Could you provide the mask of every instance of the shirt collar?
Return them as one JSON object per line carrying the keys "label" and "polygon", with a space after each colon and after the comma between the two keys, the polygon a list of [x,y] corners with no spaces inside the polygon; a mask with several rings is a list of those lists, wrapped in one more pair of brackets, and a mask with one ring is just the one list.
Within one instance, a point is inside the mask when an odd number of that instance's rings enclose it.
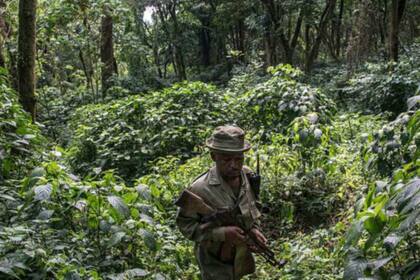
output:
{"label": "shirt collar", "polygon": [[219,177],[219,175],[217,171],[217,169],[215,166],[211,168],[209,172],[209,184],[213,186],[221,185],[221,181]]}

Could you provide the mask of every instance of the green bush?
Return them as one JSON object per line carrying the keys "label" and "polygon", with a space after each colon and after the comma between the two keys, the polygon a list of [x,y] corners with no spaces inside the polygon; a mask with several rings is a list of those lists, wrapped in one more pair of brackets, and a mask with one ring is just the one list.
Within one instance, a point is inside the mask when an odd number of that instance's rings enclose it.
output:
{"label": "green bush", "polygon": [[105,104],[85,106],[77,111],[71,121],[71,126],[76,132],[73,138],[68,161],[77,173],[87,174],[96,168],[103,170],[114,169],[122,176],[127,179],[138,177],[147,173],[150,168],[149,163],[160,157],[170,155],[176,155],[183,159],[190,157],[197,153],[196,146],[204,142],[205,138],[214,127],[226,123],[227,117],[223,112],[224,104],[213,86],[198,82],[178,84],[158,92],[154,92],[143,96],[133,96]]}
{"label": "green bush", "polygon": [[366,67],[356,74],[347,82],[345,86],[338,90],[341,97],[349,100],[349,103],[358,104],[358,107],[376,114],[387,112],[391,113],[392,120],[399,114],[407,110],[406,104],[406,100],[410,97],[414,95],[417,88],[420,77],[420,61],[415,58],[402,60],[396,64],[367,64]]}
{"label": "green bush", "polygon": [[[372,118],[360,117],[353,115],[344,115],[327,126],[314,122],[314,115],[296,118],[292,123],[286,135],[279,134],[272,137],[269,144],[258,147],[262,158],[263,174],[263,184],[262,199],[271,207],[273,216],[278,217],[284,221],[295,222],[298,226],[303,227],[323,224],[327,225],[335,221],[336,217],[354,202],[353,191],[365,182],[362,170],[362,163],[359,152],[362,146],[363,140],[360,134],[372,125]],[[355,135],[341,133],[347,129],[347,125],[360,127]]]}
{"label": "green bush", "polygon": [[307,85],[297,81],[302,73],[298,70],[293,68],[289,65],[280,65],[274,68],[268,68],[272,76],[268,81],[258,84],[253,88],[239,96],[240,100],[237,102],[236,109],[241,114],[238,118],[239,123],[246,128],[262,128],[270,132],[284,132],[292,121],[297,117],[313,112],[318,113],[320,123],[327,123],[329,118],[332,114],[333,106],[333,102],[318,90]]}
{"label": "green bush", "polygon": [[[299,231],[291,233],[290,231],[281,238],[272,243],[272,247],[280,251],[281,257],[289,261],[283,270],[272,267],[262,261],[258,264],[257,271],[258,279],[273,279],[292,280],[301,279],[305,280],[320,279],[326,279],[330,280],[337,279],[343,279],[343,264],[336,247],[340,246],[344,227],[343,223],[337,223],[337,225],[329,228],[324,228],[304,233]],[[256,279],[250,277],[246,279]]]}
{"label": "green bush", "polygon": [[415,113],[403,113],[399,115],[397,119],[385,125],[379,130],[373,133],[369,138],[369,144],[364,148],[363,153],[364,160],[366,164],[366,168],[367,172],[380,175],[381,176],[392,176],[394,172],[404,164],[413,161],[413,158],[418,157],[419,151],[418,147],[420,143],[419,122],[420,124],[420,112],[418,111]]}
{"label": "green bush", "polygon": [[18,100],[17,94],[8,86],[7,81],[5,77],[6,73],[4,69],[0,67],[0,185],[6,179],[12,178],[16,179],[24,175],[41,155],[44,146],[45,140],[42,136],[38,125],[32,123],[31,118],[22,108]]}
{"label": "green bush", "polygon": [[420,211],[419,203],[420,199],[420,192],[419,167],[417,162],[416,171],[411,171],[406,165],[390,182],[378,181],[372,185],[367,195],[358,201],[356,205],[356,218],[347,236],[348,261],[344,275],[346,279],[357,279],[370,276],[384,278],[392,277],[396,279],[417,279],[419,267],[418,258],[420,247],[415,241],[418,240]]}
{"label": "green bush", "polygon": [[417,279],[419,267],[418,258],[420,248],[416,242],[418,240],[420,211],[419,203],[420,199],[419,137],[420,133],[420,110],[411,115],[405,113],[400,115],[396,120],[388,124],[373,136],[373,142],[366,151],[365,158],[368,162],[368,169],[374,169],[374,172],[382,175],[389,175],[391,179],[383,181],[378,181],[370,186],[366,195],[360,198],[356,205],[355,219],[348,233],[346,247],[348,254],[348,261],[344,275],[346,279],[357,279],[368,276],[384,278],[405,279]]}
{"label": "green bush", "polygon": [[85,90],[86,89],[75,89],[71,83],[64,83],[63,87],[60,89],[56,87],[44,87],[38,90],[39,91],[37,113],[39,116],[38,121],[43,124],[42,130],[43,134],[52,139],[57,143],[64,146],[68,145],[71,133],[68,127],[68,122],[72,113],[77,108],[87,103],[92,102],[90,95],[82,96]]}
{"label": "green bush", "polygon": [[[343,234],[344,228],[343,223],[330,230],[323,229],[308,233],[304,233],[296,230],[302,222],[302,217],[296,217],[294,212],[289,212],[287,206],[294,207],[302,211],[311,207],[310,205],[295,205],[299,200],[299,196],[305,196],[296,189],[285,189],[279,183],[283,181],[286,175],[300,166],[297,153],[293,152],[282,140],[278,139],[270,145],[258,145],[258,152],[260,157],[263,179],[261,199],[264,206],[269,206],[270,211],[263,214],[263,231],[270,240],[270,245],[278,259],[287,259],[289,264],[283,269],[272,268],[261,259],[257,258],[258,277],[262,279],[297,279],[310,279],[316,275],[328,275],[329,279],[340,279],[343,270],[342,261],[338,256],[338,252],[334,250]],[[172,220],[175,209],[173,202],[174,198],[198,176],[207,170],[212,164],[210,157],[206,154],[189,160],[184,164],[177,167],[174,164],[180,160],[172,157],[158,159],[153,173],[142,177],[136,184],[148,185],[157,198],[159,197],[158,209],[166,209],[168,218]],[[255,168],[256,163],[256,150],[251,150],[246,154],[245,165]],[[293,227],[286,223],[288,218],[297,225]],[[287,197],[284,193],[292,193]],[[331,192],[331,197],[337,194]],[[187,275],[192,276],[191,270]]]}
{"label": "green bush", "polygon": [[175,279],[187,271],[189,264],[186,258],[191,255],[191,248],[187,247],[185,241],[173,232],[174,221],[168,218],[168,209],[160,210],[158,206],[161,199],[156,185],[139,184],[131,188],[125,186],[121,179],[108,172],[89,181],[81,181],[75,176],[69,173],[59,160],[60,151],[52,151],[50,159],[33,170],[30,176],[24,178],[21,185],[17,186],[19,191],[6,197],[0,196],[0,205],[7,201],[8,213],[14,213],[9,217],[3,215],[0,224],[0,274],[2,279],[29,278],[43,279],[47,278],[62,279],[74,278],[107,279],[123,279],[138,276],[156,277],[160,279]]}

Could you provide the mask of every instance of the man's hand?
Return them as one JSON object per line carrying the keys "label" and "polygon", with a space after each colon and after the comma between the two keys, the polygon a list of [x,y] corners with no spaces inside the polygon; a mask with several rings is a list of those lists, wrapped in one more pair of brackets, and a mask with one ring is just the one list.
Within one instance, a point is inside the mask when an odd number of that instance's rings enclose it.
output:
{"label": "man's hand", "polygon": [[224,228],[225,238],[225,242],[227,242],[231,244],[238,245],[245,242],[246,240],[245,234],[243,230],[241,228],[234,226],[227,226],[225,227]]}
{"label": "man's hand", "polygon": [[266,237],[258,230],[259,229],[253,228],[250,233],[251,234],[252,234],[255,240],[260,246],[258,246],[255,244],[251,244],[249,245],[249,249],[253,252],[259,252],[261,251],[261,247],[265,248],[266,246],[267,241]]}

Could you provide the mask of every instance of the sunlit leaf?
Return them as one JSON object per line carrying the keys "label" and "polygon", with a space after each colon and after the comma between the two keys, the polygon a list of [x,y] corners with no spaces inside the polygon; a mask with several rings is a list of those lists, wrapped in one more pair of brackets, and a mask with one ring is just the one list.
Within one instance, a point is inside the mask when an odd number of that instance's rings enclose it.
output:
{"label": "sunlit leaf", "polygon": [[121,215],[125,216],[129,216],[130,212],[129,208],[121,198],[116,196],[108,196],[107,198],[109,203],[111,204],[113,208],[117,210]]}
{"label": "sunlit leaf", "polygon": [[149,274],[146,270],[138,268],[134,268],[136,269],[131,269],[124,272],[125,276],[129,278],[127,279],[132,279],[134,277],[143,277],[148,275]]}
{"label": "sunlit leaf", "polygon": [[52,192],[52,187],[49,183],[45,185],[36,186],[34,189],[34,191],[35,197],[34,195],[34,200],[39,201],[49,200]]}
{"label": "sunlit leaf", "polygon": [[143,198],[143,199],[147,200],[151,200],[151,192],[148,186],[147,186],[143,184],[140,184],[136,186],[137,193],[138,192]]}
{"label": "sunlit leaf", "polygon": [[38,219],[43,220],[47,220],[53,215],[54,211],[55,210],[44,210],[40,212],[38,216]]}

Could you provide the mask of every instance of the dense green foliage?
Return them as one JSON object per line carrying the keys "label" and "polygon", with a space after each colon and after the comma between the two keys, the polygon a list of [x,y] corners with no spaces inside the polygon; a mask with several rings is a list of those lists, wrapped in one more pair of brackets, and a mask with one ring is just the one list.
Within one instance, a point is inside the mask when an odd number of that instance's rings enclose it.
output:
{"label": "dense green foliage", "polygon": [[[173,264],[179,253],[176,247],[162,249],[163,244],[156,240],[157,235],[169,235],[171,229],[159,223],[161,212],[157,212],[153,202],[157,197],[155,189],[148,190],[146,186],[140,185],[134,188],[128,188],[118,179],[108,172],[96,180],[80,182],[75,176],[69,173],[56,161],[47,161],[33,171],[19,187],[21,195],[10,198],[10,210],[13,214],[13,226],[3,226],[2,230],[0,251],[4,258],[1,271],[11,276],[24,275],[30,271],[31,278],[48,278],[89,277],[100,280],[98,272],[116,279],[124,275],[143,276],[159,271],[170,277],[176,273],[176,268],[156,268],[156,259],[171,257]],[[55,151],[53,158],[60,152]],[[160,241],[167,240],[163,237]]]}
{"label": "dense green foliage", "polygon": [[[326,73],[328,75],[332,75],[331,80],[324,84],[324,88],[332,94],[337,95],[337,100],[354,109],[376,114],[388,112],[391,120],[407,110],[407,99],[415,95],[420,77],[420,65],[418,59],[418,44],[414,44],[412,53],[412,57],[397,64],[393,63],[367,63],[348,79],[346,79],[347,74],[340,69],[333,68],[331,73]],[[322,79],[326,79],[325,74],[321,72]],[[337,71],[341,74],[336,75]]]}
{"label": "dense green foliage", "polygon": [[120,175],[127,179],[138,177],[149,172],[151,163],[159,157],[173,154],[185,159],[198,152],[194,149],[196,145],[201,143],[209,133],[212,127],[222,124],[227,121],[227,115],[222,113],[223,109],[222,97],[216,93],[215,87],[200,82],[177,84],[169,88],[142,96],[134,96],[101,105],[89,105],[78,110],[72,120],[71,125],[76,132],[73,138],[73,143],[70,149],[70,163],[77,172],[87,174],[95,168],[106,170],[112,168],[117,170]]}
{"label": "dense green foliage", "polygon": [[[390,274],[412,279],[418,269],[418,247],[412,245],[418,237],[418,141],[419,115],[416,110],[417,96],[409,100],[410,111],[401,115],[394,121],[385,124],[382,117],[349,113],[335,115],[333,102],[316,88],[303,83],[296,69],[283,65],[265,77],[241,72],[224,90],[199,82],[177,84],[164,90],[127,97],[105,103],[80,107],[72,117],[68,131],[74,131],[69,149],[55,148],[50,151],[40,145],[41,137],[37,125],[31,124],[13,94],[3,80],[3,98],[15,114],[4,120],[5,125],[13,120],[26,129],[24,134],[33,134],[30,151],[43,151],[46,157],[20,163],[21,171],[30,174],[18,183],[10,178],[22,178],[21,174],[11,172],[0,187],[0,205],[5,212],[0,221],[0,270],[6,277],[117,279],[198,279],[198,270],[192,258],[192,246],[175,228],[173,198],[211,165],[211,159],[202,150],[202,145],[212,128],[222,123],[249,120],[243,123],[250,128],[249,136],[255,147],[247,155],[245,164],[255,168],[256,152],[260,156],[263,179],[262,201],[264,229],[277,256],[289,261],[284,269],[276,270],[258,259],[258,274],[261,279],[339,279],[343,277],[350,279],[371,275],[385,279]],[[290,94],[287,107],[278,111],[278,105]],[[21,134],[4,125],[7,137]],[[9,152],[8,157],[21,158],[22,154]],[[3,143],[14,143],[10,138],[2,138]],[[253,110],[259,106],[265,109],[258,112]],[[247,75],[251,75],[254,80],[243,79]],[[252,127],[257,122],[265,125]],[[305,95],[297,94],[301,89]]]}
{"label": "dense green foliage", "polygon": [[[356,205],[356,219],[347,237],[347,246],[353,245],[360,249],[350,251],[350,260],[346,268],[345,277],[349,279],[357,279],[367,274],[372,276],[383,277],[390,275],[401,275],[403,279],[414,279],[418,276],[420,267],[417,257],[420,251],[420,246],[416,243],[419,237],[420,204],[419,157],[420,115],[418,110],[413,116],[403,115],[388,126],[388,130],[378,132],[388,134],[387,136],[377,139],[373,145],[379,171],[393,168],[392,177],[389,181],[378,181],[369,188],[367,195],[359,200]],[[387,137],[388,142],[384,145],[377,146],[377,142]],[[400,140],[398,144],[396,138]]]}
{"label": "dense green foliage", "polygon": [[242,96],[236,96],[241,100],[235,108],[242,113],[238,118],[244,127],[257,127],[275,132],[284,132],[287,127],[296,117],[303,116],[312,112],[317,112],[317,122],[326,123],[333,107],[333,102],[323,94],[316,89],[297,81],[302,72],[288,65],[280,65],[274,68],[269,68],[268,71],[272,76],[269,80],[255,85],[247,92]]}
{"label": "dense green foliage", "polygon": [[6,73],[4,69],[0,67],[0,172],[0,183],[5,179],[22,177],[25,173],[27,166],[30,166],[30,162],[39,157],[43,147],[42,143],[44,139],[41,135],[39,127],[31,123],[30,117],[22,108],[18,103],[18,99],[15,92],[7,86],[6,77]]}
{"label": "dense green foliage", "polygon": [[[251,129],[257,127],[267,133],[285,130],[291,121],[297,116],[306,115],[315,123],[327,121],[332,107],[332,101],[307,85],[301,84],[291,79],[300,72],[287,65],[279,65],[272,73],[273,77],[266,82],[257,83],[255,87],[258,91],[223,92],[210,85],[198,82],[176,84],[170,88],[143,95],[132,96],[100,105],[89,105],[77,110],[69,125],[76,132],[73,138],[69,156],[70,165],[79,173],[90,174],[95,167],[102,170],[115,169],[125,178],[134,178],[147,173],[157,158],[168,155],[178,155],[182,160],[200,152],[195,147],[203,143],[211,128],[227,122],[238,123]],[[289,96],[286,103],[285,96]],[[279,105],[282,109],[277,110]]]}
{"label": "dense green foliage", "polygon": [[[283,269],[274,268],[257,256],[257,272],[244,279],[314,280],[320,279],[419,280],[420,270],[420,110],[419,4],[417,0],[374,1],[334,0],[301,1],[199,0],[37,0],[35,69],[36,99],[36,123],[22,108],[24,94],[18,95],[19,64],[30,61],[18,52],[19,0],[0,1],[0,279],[102,279],[199,280],[200,276],[193,252],[193,244],[180,234],[175,224],[176,208],[173,203],[178,194],[213,164],[204,143],[215,126],[234,123],[244,128],[253,147],[245,156],[245,164],[255,170],[259,157],[262,179],[261,199],[262,229],[277,258],[288,260]],[[103,77],[110,63],[114,69],[108,78]],[[404,9],[401,19],[392,18]],[[396,43],[399,48],[396,54],[391,47]]]}

